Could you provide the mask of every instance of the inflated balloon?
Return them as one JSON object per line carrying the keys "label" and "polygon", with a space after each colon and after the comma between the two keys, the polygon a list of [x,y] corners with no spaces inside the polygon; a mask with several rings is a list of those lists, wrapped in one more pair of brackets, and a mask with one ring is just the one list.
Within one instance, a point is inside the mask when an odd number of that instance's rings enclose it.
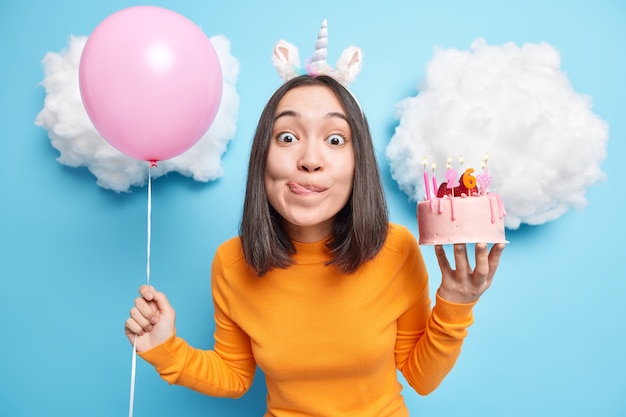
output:
{"label": "inflated balloon", "polygon": [[167,9],[151,6],[138,6],[121,10],[109,16],[97,26],[86,42],[79,65],[79,83],[82,100],[89,117],[97,130],[115,148],[133,158],[148,161],[161,161],[177,156],[191,147],[206,133],[214,119],[221,100],[223,80],[219,60],[211,42],[201,29],[185,17]]}

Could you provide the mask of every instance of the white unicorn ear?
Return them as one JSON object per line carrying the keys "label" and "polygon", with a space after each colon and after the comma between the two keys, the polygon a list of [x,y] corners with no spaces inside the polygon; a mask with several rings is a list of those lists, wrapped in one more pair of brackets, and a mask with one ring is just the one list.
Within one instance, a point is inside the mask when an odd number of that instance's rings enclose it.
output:
{"label": "white unicorn ear", "polygon": [[362,54],[361,49],[355,46],[350,46],[343,51],[336,65],[336,69],[333,75],[335,79],[343,82],[346,86],[353,82],[357,74],[360,72],[362,64]]}
{"label": "white unicorn ear", "polygon": [[361,49],[355,46],[351,46],[345,49],[340,56],[335,69],[329,66],[326,61],[327,57],[328,36],[327,21],[325,18],[319,31],[312,59],[307,61],[304,69],[300,67],[300,62],[298,54],[298,49],[287,41],[281,40],[275,45],[272,58],[272,62],[280,77],[285,81],[287,81],[300,75],[307,74],[312,77],[316,77],[322,75],[329,75],[346,86],[353,82],[357,74],[360,72],[362,63],[362,54]]}
{"label": "white unicorn ear", "polygon": [[284,40],[280,40],[276,44],[273,51],[272,60],[273,65],[277,71],[279,76],[285,81],[287,81],[297,76],[296,68],[299,68],[300,62],[298,50],[295,46]]}

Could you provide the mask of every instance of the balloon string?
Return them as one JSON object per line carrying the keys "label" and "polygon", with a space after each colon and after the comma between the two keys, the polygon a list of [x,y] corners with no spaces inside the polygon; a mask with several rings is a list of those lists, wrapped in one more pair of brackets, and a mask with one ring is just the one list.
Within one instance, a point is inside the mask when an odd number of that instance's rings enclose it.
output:
{"label": "balloon string", "polygon": [[[152,189],[151,184],[151,168],[157,166],[155,161],[150,161],[148,168],[148,189],[147,212],[147,257],[146,272],[147,284],[150,285],[150,274],[151,230]],[[136,370],[136,366],[137,350],[136,346],[137,340],[137,335],[135,334],[132,353],[131,374],[130,392],[129,411],[129,417],[133,417]]]}
{"label": "balloon string", "polygon": [[129,417],[133,417],[134,399],[135,384],[136,374],[136,352],[137,354],[136,347],[137,335],[135,334],[133,345],[132,357],[131,372],[131,379],[129,409]]}
{"label": "balloon string", "polygon": [[151,172],[151,168],[157,164],[151,162],[148,169],[148,185],[147,222],[147,261],[146,270],[147,284],[150,285],[150,267],[151,237],[151,217],[152,201]]}

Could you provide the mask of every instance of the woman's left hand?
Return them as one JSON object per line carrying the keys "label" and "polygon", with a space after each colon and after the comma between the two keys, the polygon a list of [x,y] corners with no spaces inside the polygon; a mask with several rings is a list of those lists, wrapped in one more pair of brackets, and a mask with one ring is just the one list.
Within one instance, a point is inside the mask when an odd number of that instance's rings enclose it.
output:
{"label": "woman's left hand", "polygon": [[442,274],[442,281],[438,291],[439,296],[450,302],[457,303],[471,303],[477,300],[490,286],[497,269],[501,255],[504,249],[505,244],[495,244],[489,252],[486,243],[476,243],[475,250],[476,266],[472,269],[468,259],[466,244],[454,244],[454,257],[456,269],[452,269],[448,261],[443,246],[435,245],[435,251]]}

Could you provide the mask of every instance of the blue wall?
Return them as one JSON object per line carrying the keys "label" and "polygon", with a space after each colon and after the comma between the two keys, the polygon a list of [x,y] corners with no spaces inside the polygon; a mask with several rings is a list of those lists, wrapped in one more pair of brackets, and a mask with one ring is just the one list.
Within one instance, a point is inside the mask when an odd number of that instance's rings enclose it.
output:
{"label": "blue wall", "polygon": [[[232,52],[241,65],[237,88],[241,98],[237,133],[223,159],[225,177],[205,185],[173,173],[153,183],[152,283],[168,293],[178,312],[178,332],[196,346],[211,348],[213,328],[208,269],[217,244],[237,233],[249,145],[261,107],[279,82],[269,59],[273,44],[282,37],[297,45],[310,45],[321,20],[328,17],[332,55],[354,42],[365,54],[364,68],[353,87],[369,117],[380,158],[393,221],[405,224],[417,234],[414,207],[391,179],[383,151],[395,128],[394,105],[414,93],[435,47],[467,49],[475,37],[483,37],[491,44],[547,41],[561,51],[562,65],[576,91],[593,96],[594,111],[610,125],[608,156],[603,166],[609,181],[590,187],[588,207],[541,226],[525,226],[507,235],[510,241],[495,282],[476,308],[476,318],[458,364],[436,392],[424,398],[407,389],[406,397],[414,416],[575,416],[626,416],[626,322],[624,312],[626,270],[623,257],[624,209],[618,215],[624,176],[617,165],[624,163],[626,124],[623,111],[626,26],[626,3],[616,0],[554,2],[493,0],[427,2],[390,0],[382,2],[361,1],[359,8],[328,0],[302,2],[230,0],[221,2],[160,0],[149,3],[173,9],[199,24],[208,35],[223,34],[232,41]],[[0,416],[119,416],[127,414],[132,350],[123,333],[123,324],[139,285],[145,283],[146,187],[120,194],[99,188],[90,172],[61,165],[44,129],[33,125],[44,99],[42,59],[46,52],[63,50],[69,35],[88,35],[100,21],[118,9],[144,3],[127,0],[92,2],[73,0],[4,0],[0,5],[0,103],[0,380]],[[182,388],[168,386],[144,362],[138,362],[135,416],[243,416],[263,414],[265,390],[261,376],[243,400],[211,399]],[[436,289],[438,272],[432,247],[423,249]]]}

